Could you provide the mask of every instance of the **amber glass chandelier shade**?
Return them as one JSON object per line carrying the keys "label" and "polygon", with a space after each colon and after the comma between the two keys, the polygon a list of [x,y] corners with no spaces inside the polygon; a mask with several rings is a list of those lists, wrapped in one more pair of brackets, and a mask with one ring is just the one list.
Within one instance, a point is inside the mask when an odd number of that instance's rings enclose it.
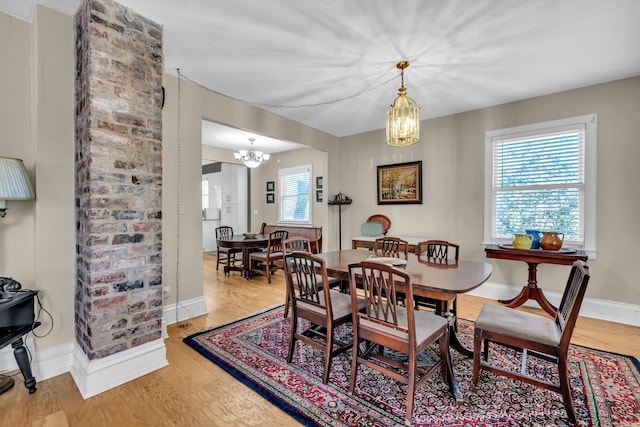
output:
{"label": "amber glass chandelier shade", "polygon": [[393,102],[387,111],[386,116],[386,144],[393,146],[407,146],[412,145],[418,142],[420,137],[420,125],[419,108],[412,99],[406,96],[406,89],[404,86],[404,69],[408,67],[410,63],[402,61],[397,64],[397,68],[401,69],[402,84],[398,91],[398,96]]}

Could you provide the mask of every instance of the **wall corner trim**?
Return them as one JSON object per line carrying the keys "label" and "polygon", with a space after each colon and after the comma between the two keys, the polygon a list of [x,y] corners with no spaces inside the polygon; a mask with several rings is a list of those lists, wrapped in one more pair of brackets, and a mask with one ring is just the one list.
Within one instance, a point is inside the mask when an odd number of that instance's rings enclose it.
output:
{"label": "wall corner trim", "polygon": [[87,399],[108,390],[145,375],[168,365],[166,357],[166,348],[163,340],[159,339],[101,359],[90,361],[75,340],[73,344],[72,361],[70,373],[83,398]]}

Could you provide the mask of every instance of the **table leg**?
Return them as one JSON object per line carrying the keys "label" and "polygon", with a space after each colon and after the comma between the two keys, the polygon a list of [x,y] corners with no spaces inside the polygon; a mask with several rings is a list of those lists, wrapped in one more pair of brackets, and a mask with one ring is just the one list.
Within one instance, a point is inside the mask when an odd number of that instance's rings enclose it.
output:
{"label": "table leg", "polygon": [[435,310],[435,314],[440,315],[446,318],[448,322],[449,334],[449,346],[447,351],[449,352],[447,371],[447,378],[450,389],[457,403],[461,403],[464,401],[462,392],[459,387],[455,372],[453,368],[452,359],[450,352],[450,348],[452,347],[466,357],[473,357],[473,352],[465,348],[462,345],[458,339],[455,332],[455,327],[450,323],[449,318],[448,301],[440,301],[436,305]]}
{"label": "table leg", "polygon": [[251,273],[250,266],[251,266],[250,255],[251,252],[249,248],[243,248],[242,253],[243,258],[242,263],[243,263],[242,267],[243,269],[242,274],[245,279],[248,280],[250,279],[252,275]]}
{"label": "table leg", "polygon": [[534,299],[550,316],[555,317],[557,308],[550,303],[544,295],[542,290],[537,285],[537,267],[538,263],[528,262],[528,281],[527,285],[523,287],[520,293],[514,298],[507,300],[498,300],[512,309],[520,306],[530,299]]}
{"label": "table leg", "polygon": [[448,301],[439,301],[439,304],[436,304],[435,314],[442,316],[448,320],[449,334],[449,346],[453,348],[457,351],[462,355],[468,358],[472,358],[474,352],[464,347],[457,337],[455,327],[455,325],[451,323],[449,318]]}
{"label": "table leg", "polygon": [[463,403],[464,401],[463,395],[459,387],[453,366],[450,352],[448,349],[449,353],[447,371],[447,378],[450,389],[455,399],[457,404]]}
{"label": "table leg", "polygon": [[20,338],[11,344],[14,351],[14,356],[23,376],[24,380],[25,387],[29,390],[29,393],[34,393],[36,390],[36,382],[35,378],[32,373],[29,360],[26,349],[22,338]]}

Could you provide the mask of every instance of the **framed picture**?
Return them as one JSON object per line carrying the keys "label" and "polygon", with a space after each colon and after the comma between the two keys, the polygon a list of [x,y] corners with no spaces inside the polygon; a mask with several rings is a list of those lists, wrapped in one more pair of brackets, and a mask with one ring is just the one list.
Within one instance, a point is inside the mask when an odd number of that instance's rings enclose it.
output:
{"label": "framed picture", "polygon": [[266,191],[271,192],[275,191],[275,181],[267,181],[266,184]]}
{"label": "framed picture", "polygon": [[266,196],[266,203],[275,203],[275,194],[273,193],[267,193]]}
{"label": "framed picture", "polygon": [[415,162],[411,162],[387,165],[381,165],[377,166],[377,201],[378,205],[393,204],[422,204],[422,160]]}
{"label": "framed picture", "polygon": [[316,177],[316,189],[322,189],[323,187],[323,177],[319,176],[321,177]]}
{"label": "framed picture", "polygon": [[316,190],[316,202],[322,202],[323,200],[323,191],[321,190]]}

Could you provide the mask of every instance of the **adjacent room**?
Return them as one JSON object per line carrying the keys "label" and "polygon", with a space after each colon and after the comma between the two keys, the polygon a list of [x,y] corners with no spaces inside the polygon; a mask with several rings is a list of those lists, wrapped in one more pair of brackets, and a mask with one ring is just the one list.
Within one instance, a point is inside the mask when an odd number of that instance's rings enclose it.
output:
{"label": "adjacent room", "polygon": [[640,426],[640,275],[636,254],[640,144],[640,2],[633,0],[540,0],[519,4],[506,0],[371,1],[313,2],[265,0],[171,2],[167,0],[34,0],[0,3],[0,379],[0,424],[21,426],[264,425],[546,425]]}

